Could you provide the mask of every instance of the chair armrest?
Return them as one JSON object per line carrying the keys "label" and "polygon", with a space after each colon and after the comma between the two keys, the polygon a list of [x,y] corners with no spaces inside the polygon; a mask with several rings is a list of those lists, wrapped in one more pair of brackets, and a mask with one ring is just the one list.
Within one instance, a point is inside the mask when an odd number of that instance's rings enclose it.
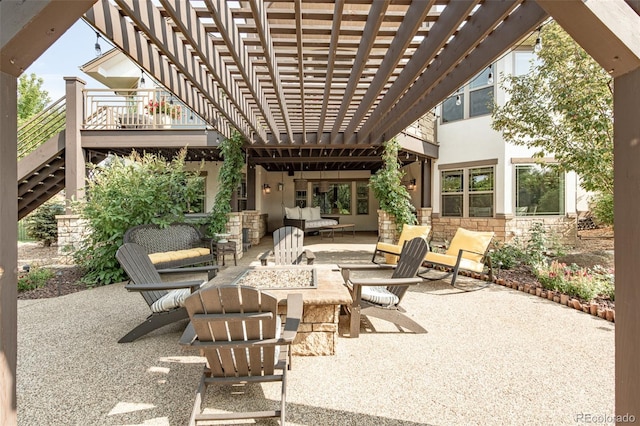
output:
{"label": "chair armrest", "polygon": [[214,270],[219,270],[219,265],[208,265],[206,266],[192,267],[178,268],[174,268],[160,269],[156,271],[161,274],[184,273],[189,273],[208,272]]}
{"label": "chair armrest", "polygon": [[354,286],[397,286],[420,284],[423,280],[419,277],[411,277],[409,278],[390,278],[386,279],[374,278],[352,279],[348,281]]}
{"label": "chair armrest", "polygon": [[201,237],[201,241],[209,247],[212,253],[214,250],[214,246],[215,242],[214,238],[208,237]]}
{"label": "chair armrest", "polygon": [[266,266],[267,264],[268,258],[273,255],[273,250],[269,250],[265,252],[260,256],[261,266]]}
{"label": "chair armrest", "polygon": [[345,283],[350,279],[351,273],[352,270],[356,271],[358,270],[362,271],[369,270],[388,270],[396,268],[397,265],[381,264],[338,264],[337,266],[340,268],[343,279]]}
{"label": "chair armrest", "polygon": [[190,321],[183,333],[178,343],[182,346],[192,346],[193,342],[197,339],[197,337],[194,326],[193,325]]}
{"label": "chair armrest", "polygon": [[153,283],[143,284],[129,284],[125,285],[125,289],[129,291],[146,291],[163,290],[184,289],[186,288],[197,289],[205,282],[201,280],[190,280],[192,281],[174,282]]}
{"label": "chair armrest", "polygon": [[307,265],[313,265],[316,258],[315,254],[310,250],[308,249],[304,249],[305,256],[307,260]]}
{"label": "chair armrest", "polygon": [[287,310],[284,330],[281,337],[286,343],[292,343],[295,337],[303,314],[303,298],[301,294],[289,294],[287,297]]}

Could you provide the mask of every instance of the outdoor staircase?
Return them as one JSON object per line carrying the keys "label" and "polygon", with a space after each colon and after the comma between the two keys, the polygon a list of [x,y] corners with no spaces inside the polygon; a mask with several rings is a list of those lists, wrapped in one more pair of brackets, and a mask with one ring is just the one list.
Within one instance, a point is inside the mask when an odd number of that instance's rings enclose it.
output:
{"label": "outdoor staircase", "polygon": [[66,106],[65,98],[63,97],[46,109],[18,129],[18,218],[21,219],[64,189],[65,183],[64,165]]}

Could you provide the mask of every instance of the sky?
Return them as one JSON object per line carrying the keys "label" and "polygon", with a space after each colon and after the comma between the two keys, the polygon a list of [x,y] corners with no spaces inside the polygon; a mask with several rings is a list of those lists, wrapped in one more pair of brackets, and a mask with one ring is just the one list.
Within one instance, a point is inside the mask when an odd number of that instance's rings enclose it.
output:
{"label": "sky", "polygon": [[[64,77],[75,76],[86,82],[86,87],[90,89],[105,88],[105,86],[82,72],[79,67],[96,57],[94,46],[96,41],[96,33],[88,24],[80,19],[71,27],[24,72],[28,75],[34,73],[44,80],[43,89],[49,92],[49,97],[54,102],[65,95],[65,86]],[[100,41],[102,52],[105,53],[113,47],[101,36]]]}

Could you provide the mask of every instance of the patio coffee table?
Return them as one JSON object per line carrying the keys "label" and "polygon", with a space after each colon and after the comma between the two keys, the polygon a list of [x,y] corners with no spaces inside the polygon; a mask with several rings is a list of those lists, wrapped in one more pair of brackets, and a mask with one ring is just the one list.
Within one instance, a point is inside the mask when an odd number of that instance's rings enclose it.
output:
{"label": "patio coffee table", "polygon": [[324,234],[328,234],[327,237],[331,237],[332,241],[334,240],[336,230],[340,230],[343,237],[344,235],[344,230],[351,229],[353,235],[355,238],[355,224],[337,224],[335,225],[331,225],[323,226],[319,231],[322,240],[324,238]]}

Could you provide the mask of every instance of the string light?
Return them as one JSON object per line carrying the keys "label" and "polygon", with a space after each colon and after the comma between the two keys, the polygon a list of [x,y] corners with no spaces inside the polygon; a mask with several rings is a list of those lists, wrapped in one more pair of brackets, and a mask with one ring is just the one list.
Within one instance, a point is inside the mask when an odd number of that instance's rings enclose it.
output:
{"label": "string light", "polygon": [[539,27],[538,30],[538,35],[535,42],[533,50],[537,55],[541,50],[542,48],[541,34],[541,31],[542,27]]}
{"label": "string light", "polygon": [[94,46],[95,50],[96,56],[101,56],[102,54],[101,47],[99,42],[100,36],[100,35],[96,30],[96,42]]}
{"label": "string light", "polygon": [[141,72],[140,85],[144,85],[145,83],[144,73],[142,69],[141,68]]}
{"label": "string light", "polygon": [[487,84],[492,85],[494,81],[493,76],[492,70],[492,66],[491,63],[488,67],[489,72],[487,78]]}

